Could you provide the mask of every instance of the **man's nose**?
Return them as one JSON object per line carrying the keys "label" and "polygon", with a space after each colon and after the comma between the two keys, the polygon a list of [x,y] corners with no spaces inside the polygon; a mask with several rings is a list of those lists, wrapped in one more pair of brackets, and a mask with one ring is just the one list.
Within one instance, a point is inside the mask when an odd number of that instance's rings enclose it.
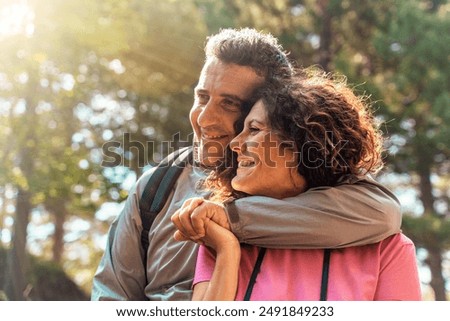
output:
{"label": "man's nose", "polygon": [[219,118],[217,108],[212,100],[211,100],[203,107],[202,108],[198,118],[197,122],[200,127],[207,127],[216,124]]}

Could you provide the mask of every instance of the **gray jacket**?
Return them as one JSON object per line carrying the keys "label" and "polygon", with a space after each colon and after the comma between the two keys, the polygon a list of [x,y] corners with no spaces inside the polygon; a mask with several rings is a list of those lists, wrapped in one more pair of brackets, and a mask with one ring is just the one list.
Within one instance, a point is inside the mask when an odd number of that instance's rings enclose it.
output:
{"label": "gray jacket", "polygon": [[[354,177],[335,187],[315,188],[297,196],[281,200],[264,197],[253,196],[240,199],[226,205],[232,229],[241,242],[271,248],[336,248],[374,243],[400,231],[401,219],[400,204],[392,193],[369,177]],[[192,242],[177,242],[172,237],[175,229],[170,220],[171,215],[181,206],[186,199],[196,196],[206,196],[205,192],[198,188],[198,182],[208,174],[200,168],[188,166],[181,175],[166,205],[155,220],[149,233],[150,244],[147,255],[147,272],[142,262],[144,255],[140,239],[142,225],[139,213],[139,199],[154,169],[149,170],[140,178],[131,191],[123,209],[113,223],[109,231],[107,245],[93,281],[92,300],[190,300],[197,250],[197,245]]]}

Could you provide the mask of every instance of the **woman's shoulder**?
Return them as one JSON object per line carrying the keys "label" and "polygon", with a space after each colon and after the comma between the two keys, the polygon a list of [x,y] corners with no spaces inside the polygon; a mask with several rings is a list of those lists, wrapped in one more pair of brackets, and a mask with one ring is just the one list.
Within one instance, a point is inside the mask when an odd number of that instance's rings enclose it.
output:
{"label": "woman's shoulder", "polygon": [[409,237],[402,233],[397,233],[395,234],[390,236],[380,242],[379,244],[382,251],[388,249],[393,249],[398,248],[396,249],[405,248],[411,248],[415,250],[415,246],[414,243]]}

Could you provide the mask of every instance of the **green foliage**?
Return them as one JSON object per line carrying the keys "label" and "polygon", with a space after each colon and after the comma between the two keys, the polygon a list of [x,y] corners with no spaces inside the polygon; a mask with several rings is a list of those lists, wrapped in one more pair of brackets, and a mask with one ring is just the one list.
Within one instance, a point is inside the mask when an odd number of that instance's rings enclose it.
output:
{"label": "green foliage", "polygon": [[[0,35],[2,46],[0,54],[0,136],[0,186],[10,185],[13,191],[26,190],[31,197],[25,201],[39,208],[39,212],[49,211],[54,217],[83,216],[92,218],[97,208],[106,200],[121,201],[126,195],[119,182],[113,183],[101,167],[102,145],[105,139],[121,139],[126,132],[136,133],[137,139],[144,143],[149,139],[160,141],[171,136],[176,128],[186,133],[190,125],[186,118],[191,102],[191,91],[201,67],[203,58],[201,45],[207,33],[199,13],[190,1],[126,1],[118,0],[96,1],[28,1],[29,20],[24,21],[23,32]],[[17,211],[12,218],[26,222],[29,214]],[[156,134],[148,135],[136,132],[151,127]],[[63,234],[55,234],[54,244],[62,244]],[[103,133],[113,130],[113,137],[104,138]],[[63,220],[54,220],[60,224],[57,228],[62,229]],[[25,252],[25,244],[21,244],[20,252]],[[1,4],[6,7],[12,3]]]}
{"label": "green foliage", "polygon": [[[196,81],[203,62],[201,45],[204,41],[206,32],[199,13],[190,1],[130,1],[129,8],[133,12],[132,25],[127,27],[127,38],[128,50],[121,50],[118,57],[126,69],[125,73],[116,78],[124,88],[137,93],[157,97],[176,93],[189,91],[191,87]],[[125,16],[125,23],[130,24],[129,16]]]}
{"label": "green foliage", "polygon": [[[206,34],[200,15],[191,2],[181,1],[110,1],[31,1],[30,5],[35,14],[33,22],[34,32],[29,37],[20,34],[3,37],[3,51],[0,55],[0,71],[5,83],[0,89],[3,104],[10,106],[8,111],[0,120],[0,130],[8,139],[2,139],[0,156],[2,160],[0,182],[8,182],[25,189],[31,189],[34,204],[42,203],[48,199],[72,199],[74,185],[87,186],[86,193],[99,188],[107,196],[108,182],[98,185],[103,179],[98,157],[92,159],[94,154],[101,154],[102,134],[106,127],[113,129],[118,139],[122,138],[124,132],[136,132],[137,128],[152,128],[157,135],[152,136],[136,133],[137,139],[144,142],[150,138],[157,141],[170,138],[178,128],[187,134],[188,123],[186,117],[191,100],[191,91],[202,63],[202,53],[201,46]],[[94,115],[103,121],[77,119],[77,111],[80,105],[90,107],[98,94],[119,102],[141,116],[133,119],[127,118],[114,125],[118,117],[112,114],[110,119],[104,118],[108,111],[105,106],[93,106]],[[78,165],[85,160],[91,162],[90,168],[92,175],[97,175],[97,180],[90,182],[88,173]],[[86,136],[79,142],[73,142],[73,137],[78,134]],[[169,118],[168,113],[181,116]]]}
{"label": "green foliage", "polygon": [[34,300],[49,301],[56,301],[60,300],[65,301],[87,301],[89,298],[67,275],[59,266],[52,262],[39,261],[34,264],[32,279],[32,288],[30,294],[30,299]]}
{"label": "green foliage", "polygon": [[[44,300],[55,301],[63,300],[64,301],[69,301],[88,300],[89,298],[67,275],[61,268],[60,266],[52,262],[43,260],[35,257],[31,257],[32,266],[29,279],[30,283],[28,287],[28,295],[27,299],[40,301]],[[7,256],[8,252],[2,247],[0,245],[0,272],[6,271]],[[7,300],[3,293],[3,298],[1,298],[2,289],[4,289],[6,275],[4,273],[0,273],[0,300]]]}
{"label": "green foliage", "polygon": [[448,123],[449,113],[450,64],[447,56],[441,53],[450,52],[450,34],[445,31],[450,29],[450,22],[448,10],[443,9],[436,12],[423,10],[419,1],[397,3],[395,16],[387,22],[385,30],[378,32],[373,41],[380,57],[388,63],[380,68],[375,82],[384,90],[384,98],[389,105],[393,116],[396,120],[392,127],[392,134],[397,133],[405,142],[401,149],[391,161],[397,164],[397,169],[402,171],[407,170],[417,171],[421,165],[418,162],[418,158],[411,158],[411,153],[420,153],[431,161],[428,165],[434,168],[446,165],[450,153],[446,143],[450,134]]}
{"label": "green foliage", "polygon": [[220,29],[225,28],[231,28],[235,27],[235,20],[236,16],[235,12],[236,8],[233,6],[232,2],[225,0],[195,0],[194,2],[196,6],[202,15],[202,19],[205,23],[208,31],[208,35],[217,33]]}
{"label": "green foliage", "polygon": [[412,239],[417,247],[424,247],[433,246],[437,248],[443,248],[444,250],[450,250],[450,220],[444,220],[440,217],[426,215],[417,217],[406,215],[403,218],[402,231]]}

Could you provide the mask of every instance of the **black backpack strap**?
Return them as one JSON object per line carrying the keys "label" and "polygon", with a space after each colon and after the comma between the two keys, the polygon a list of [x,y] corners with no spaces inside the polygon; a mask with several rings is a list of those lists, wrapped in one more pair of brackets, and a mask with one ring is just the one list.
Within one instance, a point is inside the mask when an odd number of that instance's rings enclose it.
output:
{"label": "black backpack strap", "polygon": [[[321,285],[320,297],[320,301],[326,301],[327,299],[328,282],[329,274],[329,268],[331,253],[331,249],[325,249],[324,254]],[[261,265],[267,248],[260,248],[257,259],[252,273],[250,278],[246,292],[244,297],[244,301],[249,301],[250,299],[257,276],[260,271]]]}
{"label": "black backpack strap", "polygon": [[325,249],[324,252],[323,266],[322,273],[321,289],[320,296],[320,301],[327,301],[328,280],[329,274],[329,269],[331,250],[329,249]]}
{"label": "black backpack strap", "polygon": [[256,281],[257,276],[260,271],[261,266],[264,256],[265,256],[266,248],[260,248],[256,262],[250,278],[246,292],[243,300],[245,301],[249,301],[253,290],[254,285]]}
{"label": "black backpack strap", "polygon": [[157,166],[146,185],[139,202],[140,215],[142,223],[143,229],[141,233],[141,242],[144,252],[144,266],[146,272],[147,262],[147,253],[149,245],[149,231],[156,217],[165,205],[175,183],[186,166],[192,159],[192,147],[180,149],[170,155],[159,164]]}
{"label": "black backpack strap", "polygon": [[173,187],[179,176],[188,163],[192,162],[192,154],[191,150],[186,150],[179,155],[173,162],[166,172],[161,182],[151,205],[150,210],[153,213],[159,213],[164,206]]}

